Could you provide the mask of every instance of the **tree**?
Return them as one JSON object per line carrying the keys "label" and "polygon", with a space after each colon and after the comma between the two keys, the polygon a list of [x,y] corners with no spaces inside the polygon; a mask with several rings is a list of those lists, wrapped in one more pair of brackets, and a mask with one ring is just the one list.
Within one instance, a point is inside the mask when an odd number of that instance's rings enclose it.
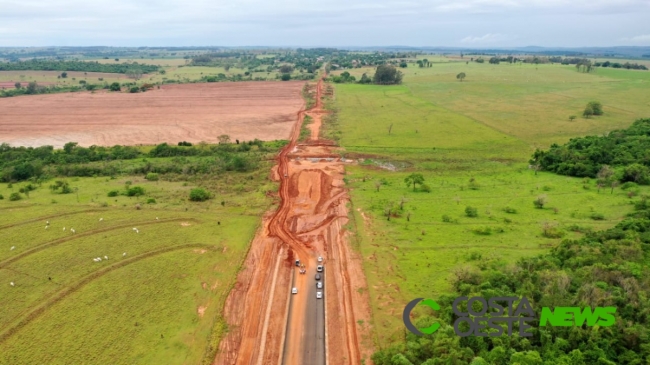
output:
{"label": "tree", "polygon": [[62,72],[60,76],[62,77],[60,78],[67,78],[68,75],[67,72]]}
{"label": "tree", "polygon": [[603,165],[599,172],[597,174],[598,183],[603,185],[603,186],[611,184],[611,181],[614,174],[614,170],[609,166],[607,165]]}
{"label": "tree", "polygon": [[282,73],[289,73],[293,72],[293,67],[290,65],[285,65],[287,64],[280,66],[279,71]]}
{"label": "tree", "polygon": [[602,105],[600,102],[596,101],[592,101],[588,103],[587,106],[591,108],[593,112],[593,115],[603,115],[604,113],[602,109]]}
{"label": "tree", "polygon": [[402,68],[407,68],[408,66],[406,62],[404,61],[403,61],[399,63],[399,67]]}
{"label": "tree", "polygon": [[571,115],[570,117],[569,115],[569,120],[572,121],[574,121],[577,117],[575,115]]}
{"label": "tree", "polygon": [[65,153],[68,154],[72,154],[73,150],[77,147],[78,143],[76,142],[69,142],[65,144],[63,148]]}
{"label": "tree", "polygon": [[490,64],[498,64],[500,63],[500,59],[497,57],[491,57],[489,61]]}
{"label": "tree", "polygon": [[14,86],[15,86],[16,89],[21,89],[22,87],[21,83],[20,82],[16,82]]}
{"label": "tree", "polygon": [[587,105],[583,112],[583,117],[587,118],[588,120],[594,113],[593,108],[589,105]]}
{"label": "tree", "polygon": [[281,76],[281,80],[283,81],[287,81],[291,80],[291,75],[288,73],[283,73]]}
{"label": "tree", "polygon": [[126,71],[126,75],[127,77],[135,80],[139,80],[142,76],[142,70],[138,67],[132,67]]}
{"label": "tree", "polygon": [[392,65],[383,64],[378,66],[373,77],[373,81],[375,84],[386,85],[396,84],[400,84],[402,81],[403,74],[399,71]]}
{"label": "tree", "polygon": [[416,184],[423,184],[425,180],[422,174],[416,173],[412,173],[412,174],[406,177],[404,181],[407,185],[408,186],[413,185],[413,190],[414,192],[416,188]]}
{"label": "tree", "polygon": [[460,81],[462,82],[463,80],[466,76],[467,75],[463,72],[462,72],[458,74],[457,74],[456,78]]}
{"label": "tree", "polygon": [[218,143],[221,144],[226,144],[230,143],[230,139],[229,135],[224,134],[217,137],[218,139]]}
{"label": "tree", "polygon": [[29,83],[26,89],[26,93],[29,94],[37,94],[39,90],[38,85],[36,81],[33,81]]}
{"label": "tree", "polygon": [[369,77],[368,77],[366,73],[363,73],[361,78],[358,83],[361,84],[368,84],[372,83],[372,79]]}
{"label": "tree", "polygon": [[112,91],[116,92],[117,91],[121,91],[121,87],[119,83],[118,82],[114,82],[109,86],[109,90]]}

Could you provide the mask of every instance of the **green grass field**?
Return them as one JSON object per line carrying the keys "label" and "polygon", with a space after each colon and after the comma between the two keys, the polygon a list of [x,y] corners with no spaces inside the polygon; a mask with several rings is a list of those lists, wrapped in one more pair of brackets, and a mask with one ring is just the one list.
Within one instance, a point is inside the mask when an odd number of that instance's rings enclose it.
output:
{"label": "green grass field", "polygon": [[[580,237],[584,229],[604,229],[614,225],[633,209],[627,191],[603,189],[599,192],[595,182],[530,170],[527,162],[536,147],[547,148],[552,143],[564,143],[571,137],[602,133],[629,125],[637,118],[650,116],[650,105],[647,98],[650,88],[650,72],[606,69],[591,74],[577,73],[574,67],[555,65],[495,65],[457,62],[435,64],[429,68],[410,67],[402,70],[406,75],[401,86],[336,85],[336,121],[343,153],[359,163],[347,168],[346,180],[351,191],[355,236],[353,242],[362,253],[369,287],[377,346],[383,346],[403,336],[402,310],[407,302],[418,297],[435,297],[449,291],[453,271],[465,265],[484,265],[489,262],[510,265],[518,259],[544,252],[564,238]],[[605,116],[569,121],[568,115],[579,115],[589,100],[599,100],[604,104]],[[431,192],[414,191],[404,183],[404,178],[414,172],[422,173]],[[544,194],[549,202],[543,209],[536,209],[532,201]],[[563,238],[549,238],[542,235],[544,227],[561,234]],[[466,217],[466,206],[477,208],[478,217]],[[392,207],[397,214],[388,221],[384,211]],[[459,71],[468,74],[464,83],[455,80]],[[373,74],[372,70],[357,69],[350,72],[358,78],[364,71]],[[645,186],[635,193],[648,193]]]}
{"label": "green grass field", "polygon": [[[225,328],[221,316],[222,308],[264,212],[272,203],[265,193],[278,189],[267,180],[270,162],[264,162],[252,173],[227,173],[182,181],[146,181],[141,176],[72,178],[66,179],[79,194],[54,194],[48,189],[49,181],[20,201],[10,201],[8,197],[26,183],[0,184],[0,215],[0,317],[0,364],[197,364],[212,361],[218,342]],[[124,196],[106,197],[110,190],[123,190],[127,181],[145,188],[146,195],[137,198]],[[198,186],[206,187],[215,197],[207,202],[197,203],[188,201],[189,190]],[[152,197],[157,203],[146,203]],[[102,262],[93,261],[101,256]]]}

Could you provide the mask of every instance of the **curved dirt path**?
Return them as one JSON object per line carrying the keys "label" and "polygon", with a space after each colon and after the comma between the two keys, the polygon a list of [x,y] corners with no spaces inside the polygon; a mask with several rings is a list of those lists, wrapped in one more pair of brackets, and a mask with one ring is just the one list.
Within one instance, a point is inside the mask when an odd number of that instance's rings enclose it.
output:
{"label": "curved dirt path", "polygon": [[[280,206],[272,215],[265,217],[263,225],[253,242],[237,281],[226,302],[224,312],[229,328],[228,334],[221,342],[214,364],[260,364],[284,364],[288,365],[319,364],[361,364],[362,355],[360,349],[361,335],[357,329],[357,321],[369,323],[370,318],[367,294],[365,283],[360,259],[350,250],[343,225],[347,223],[349,197],[343,183],[344,167],[338,155],[332,151],[333,142],[319,139],[323,113],[322,106],[323,79],[316,86],[314,108],[297,112],[297,121],[291,132],[290,141],[279,154],[274,175],[280,182],[279,192]],[[317,299],[314,276],[318,256],[323,256],[328,278],[324,289],[317,289],[324,293],[324,299]],[[313,117],[310,139],[299,145],[298,140],[305,115]],[[299,258],[310,274],[300,275],[294,263]],[[291,286],[298,288],[298,294],[290,295]],[[278,270],[279,258],[284,261]]]}

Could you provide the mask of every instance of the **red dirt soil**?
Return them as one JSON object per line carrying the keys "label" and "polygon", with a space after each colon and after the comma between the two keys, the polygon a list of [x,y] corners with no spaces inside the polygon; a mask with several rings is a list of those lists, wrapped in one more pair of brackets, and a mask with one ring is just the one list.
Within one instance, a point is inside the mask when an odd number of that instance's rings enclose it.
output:
{"label": "red dirt soil", "polygon": [[228,134],[232,139],[251,140],[257,138],[263,140],[286,139],[295,124],[296,111],[304,104],[300,93],[305,82],[241,82],[168,85],[142,93],[81,92],[0,98],[0,143],[5,142],[13,146],[35,146],[50,145],[61,147],[71,140],[83,146],[97,145],[110,146],[118,144],[124,145],[155,144],[166,142],[175,144],[180,141],[217,143],[219,135]]}
{"label": "red dirt soil", "polygon": [[[321,124],[322,105],[321,94],[323,86],[321,79],[317,87],[316,107],[298,114],[298,120],[291,133],[290,143],[283,149],[277,159],[278,164],[272,175],[280,180],[280,206],[274,214],[264,218],[264,227],[254,240],[236,284],[226,302],[225,317],[229,327],[228,335],[222,340],[214,365],[282,364],[284,342],[288,343],[283,362],[288,365],[303,365],[302,356],[303,351],[300,333],[304,329],[303,316],[305,304],[304,296],[295,296],[291,305],[292,321],[287,329],[288,294],[292,285],[293,259],[299,257],[308,268],[316,266],[316,257],[322,254],[327,265],[326,306],[327,314],[327,363],[333,365],[358,365],[363,358],[370,365],[371,345],[361,348],[362,338],[368,339],[370,335],[370,310],[367,287],[359,256],[350,249],[343,225],[347,223],[349,197],[343,183],[344,165],[332,150],[330,141],[319,140],[319,128]],[[299,132],[305,114],[313,118],[311,139],[298,146]],[[282,260],[281,270],[277,270],[278,260]],[[304,278],[299,278],[294,286],[298,286]]]}

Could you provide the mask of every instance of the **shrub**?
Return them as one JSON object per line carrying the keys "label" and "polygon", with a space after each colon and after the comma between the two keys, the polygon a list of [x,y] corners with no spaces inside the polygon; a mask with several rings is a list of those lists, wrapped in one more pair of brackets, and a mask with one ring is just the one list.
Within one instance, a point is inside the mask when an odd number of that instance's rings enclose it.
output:
{"label": "shrub", "polygon": [[148,173],[147,174],[145,177],[146,180],[153,181],[158,181],[159,179],[159,174],[157,173],[150,173],[152,172]]}
{"label": "shrub", "polygon": [[477,234],[482,235],[490,235],[492,234],[492,230],[490,227],[484,226],[482,227],[478,227],[473,229],[472,231]]}
{"label": "shrub", "polygon": [[503,211],[510,214],[516,214],[517,212],[518,211],[514,208],[508,206],[504,208],[503,207]]}
{"label": "shrub", "polygon": [[547,201],[546,195],[539,195],[533,202],[534,206],[539,209],[543,209],[544,205],[548,202]]}
{"label": "shrub", "polygon": [[590,218],[593,220],[604,220],[605,218],[603,214],[601,213],[597,213],[595,212],[591,214]]}
{"label": "shrub", "polygon": [[442,216],[442,222],[449,223],[451,223],[453,221],[451,217],[450,216],[445,214],[445,215]]}
{"label": "shrub", "polygon": [[287,81],[291,80],[291,75],[287,73],[283,73],[285,74],[282,74],[281,79],[283,81]]}
{"label": "shrub", "polygon": [[4,197],[1,193],[0,195],[0,200],[3,200],[4,198]]}
{"label": "shrub", "polygon": [[107,196],[110,197],[117,197],[119,195],[119,191],[117,190],[112,190],[108,192]]}
{"label": "shrub", "polygon": [[141,91],[140,87],[134,86],[129,89],[130,94],[131,93],[137,93]]}
{"label": "shrub", "polygon": [[467,206],[465,209],[465,215],[468,217],[477,217],[478,215],[478,213],[477,208],[471,207],[472,206]]}
{"label": "shrub", "polygon": [[431,187],[426,184],[421,184],[420,189],[420,191],[429,193],[430,191],[431,193]]}
{"label": "shrub", "polygon": [[132,186],[134,187],[129,187],[127,191],[127,196],[131,197],[134,196],[140,196],[145,194],[145,191],[143,187],[137,186]]}
{"label": "shrub", "polygon": [[118,82],[114,82],[110,85],[109,90],[112,91],[121,91],[121,87],[119,83]]}
{"label": "shrub", "polygon": [[194,201],[205,201],[209,199],[210,197],[210,193],[204,189],[200,188],[195,188],[190,191],[190,193],[189,200]]}
{"label": "shrub", "polygon": [[156,199],[154,198],[148,198],[146,202],[148,204],[156,204]]}
{"label": "shrub", "polygon": [[619,187],[623,190],[627,190],[631,188],[634,188],[638,186],[635,182],[629,181],[624,183]]}
{"label": "shrub", "polygon": [[22,199],[20,193],[16,192],[13,193],[12,192],[9,198],[10,201],[17,201]]}

